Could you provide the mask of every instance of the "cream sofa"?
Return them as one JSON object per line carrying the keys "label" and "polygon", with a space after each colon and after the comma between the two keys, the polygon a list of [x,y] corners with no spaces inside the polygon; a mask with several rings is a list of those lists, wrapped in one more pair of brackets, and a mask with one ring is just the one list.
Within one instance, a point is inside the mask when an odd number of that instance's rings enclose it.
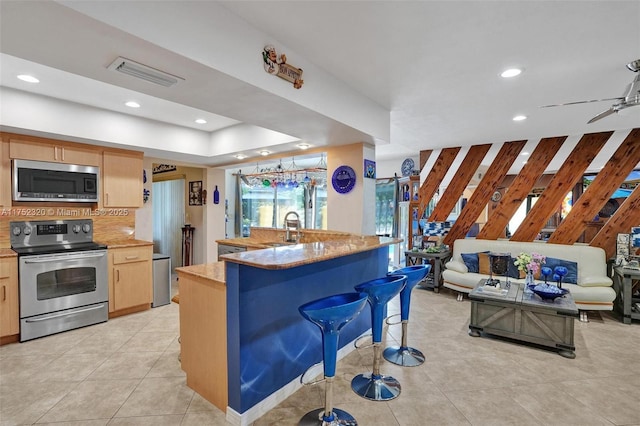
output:
{"label": "cream sofa", "polygon": [[[444,286],[462,293],[469,293],[478,283],[481,279],[489,276],[478,273],[469,272],[462,258],[461,253],[495,252],[504,253],[510,253],[512,257],[516,257],[520,252],[533,253],[539,253],[545,256],[577,263],[577,284],[563,283],[563,287],[569,289],[579,310],[612,310],[616,294],[612,286],[612,280],[606,274],[607,269],[605,253],[601,248],[578,244],[572,245],[549,244],[542,242],[515,242],[503,240],[459,239],[454,242],[452,256],[442,274]],[[524,279],[509,278],[513,282],[524,282]],[[581,313],[581,320],[587,317]]]}

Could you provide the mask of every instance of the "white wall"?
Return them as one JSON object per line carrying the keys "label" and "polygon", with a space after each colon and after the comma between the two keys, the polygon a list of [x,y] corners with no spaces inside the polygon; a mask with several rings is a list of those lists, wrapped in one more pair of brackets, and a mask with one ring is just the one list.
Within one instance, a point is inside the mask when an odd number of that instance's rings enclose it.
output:
{"label": "white wall", "polygon": [[[206,183],[205,187],[208,193],[207,198],[207,204],[205,207],[205,216],[203,226],[205,230],[204,247],[203,249],[205,254],[204,262],[208,263],[217,261],[217,244],[215,241],[225,238],[225,201],[226,193],[225,170],[213,168],[206,169]],[[214,204],[214,192],[217,184],[219,194],[219,204]]]}
{"label": "white wall", "polygon": [[143,167],[146,173],[147,181],[143,184],[143,188],[149,190],[150,194],[148,201],[140,208],[135,210],[135,238],[144,241],[153,241],[153,211],[152,207],[153,199],[152,185],[153,181],[152,175],[153,163],[152,159],[145,157],[143,160]]}

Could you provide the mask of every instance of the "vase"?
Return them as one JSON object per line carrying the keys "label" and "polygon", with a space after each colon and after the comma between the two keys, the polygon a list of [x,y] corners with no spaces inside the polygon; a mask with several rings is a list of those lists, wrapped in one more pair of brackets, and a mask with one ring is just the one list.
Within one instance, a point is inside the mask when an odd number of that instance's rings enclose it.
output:
{"label": "vase", "polygon": [[532,292],[529,287],[531,285],[535,285],[535,281],[534,277],[533,272],[532,270],[528,269],[526,273],[525,280],[524,292],[527,293],[532,293]]}

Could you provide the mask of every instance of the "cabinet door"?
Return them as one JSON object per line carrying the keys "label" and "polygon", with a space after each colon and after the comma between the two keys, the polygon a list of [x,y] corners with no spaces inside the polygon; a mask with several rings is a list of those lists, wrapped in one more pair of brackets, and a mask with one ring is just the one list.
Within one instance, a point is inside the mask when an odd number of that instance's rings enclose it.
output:
{"label": "cabinet door", "polygon": [[17,272],[17,257],[0,258],[0,336],[7,336],[19,334],[19,314],[18,295]]}
{"label": "cabinet door", "polygon": [[14,158],[41,161],[57,162],[71,164],[100,166],[101,154],[99,148],[88,145],[65,143],[60,141],[44,139],[37,140],[10,139],[10,157]]}
{"label": "cabinet door", "polygon": [[104,195],[102,199],[104,207],[141,207],[143,196],[143,154],[139,152],[125,151],[105,151],[103,157],[103,193]]}
{"label": "cabinet door", "polygon": [[0,141],[0,207],[11,207],[11,169],[9,153],[9,143],[2,138]]}
{"label": "cabinet door", "polygon": [[119,310],[145,304],[150,304],[152,301],[151,266],[150,262],[146,261],[142,262],[137,262],[115,265],[113,269],[113,282],[114,310]]}

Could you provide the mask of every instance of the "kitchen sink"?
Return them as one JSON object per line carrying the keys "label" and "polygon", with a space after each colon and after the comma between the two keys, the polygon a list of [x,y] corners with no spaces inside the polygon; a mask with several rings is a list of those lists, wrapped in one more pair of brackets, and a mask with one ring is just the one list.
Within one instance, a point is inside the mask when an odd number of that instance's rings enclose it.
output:
{"label": "kitchen sink", "polygon": [[292,245],[295,243],[284,242],[280,241],[281,242],[266,242],[262,243],[263,245],[271,247],[276,247]]}

